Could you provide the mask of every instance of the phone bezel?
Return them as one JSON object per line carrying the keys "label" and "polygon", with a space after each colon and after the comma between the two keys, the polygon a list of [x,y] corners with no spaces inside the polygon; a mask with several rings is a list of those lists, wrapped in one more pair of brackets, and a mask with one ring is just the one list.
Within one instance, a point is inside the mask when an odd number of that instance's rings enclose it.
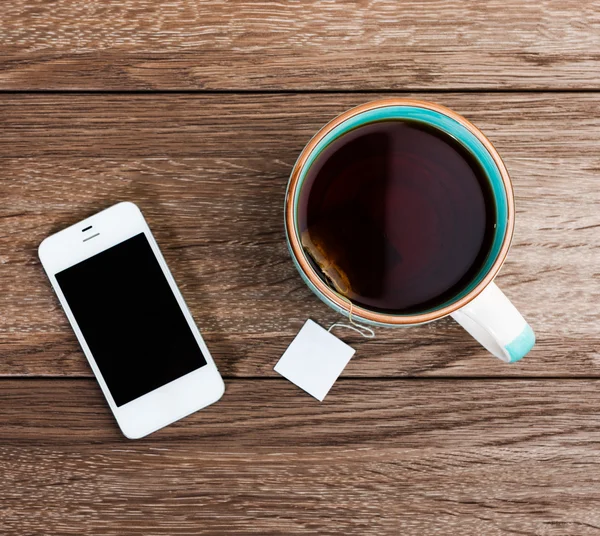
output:
{"label": "phone bezel", "polygon": [[[94,374],[123,434],[130,439],[137,439],[147,435],[219,400],[224,393],[224,383],[175,281],[149,228],[139,208],[132,202],[120,202],[76,224],[46,238],[40,245],[38,251],[39,257]],[[117,407],[65,297],[58,284],[55,275],[59,272],[91,257],[140,233],[144,233],[195,338],[206,360],[206,365],[119,407]],[[83,240],[96,233],[100,233],[92,239]],[[91,226],[87,232],[81,231]]]}

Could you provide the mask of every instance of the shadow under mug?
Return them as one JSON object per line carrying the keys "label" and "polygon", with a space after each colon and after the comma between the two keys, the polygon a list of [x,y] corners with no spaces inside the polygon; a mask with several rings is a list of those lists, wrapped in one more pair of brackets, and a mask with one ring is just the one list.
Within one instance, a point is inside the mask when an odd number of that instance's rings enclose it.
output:
{"label": "shadow under mug", "polygon": [[[411,99],[393,98],[370,102],[347,111],[324,126],[309,142],[300,155],[292,171],[286,194],[285,209],[286,235],[291,256],[303,280],[320,299],[343,315],[367,324],[388,327],[417,325],[433,321],[449,315],[493,355],[506,362],[516,362],[530,351],[535,342],[534,333],[522,316],[493,281],[505,261],[513,235],[515,211],[512,185],[506,168],[495,148],[482,132],[460,115],[443,106]],[[324,282],[309,261],[301,243],[297,218],[299,198],[307,172],[321,152],[335,140],[350,130],[376,121],[404,119],[422,122],[445,132],[457,140],[479,161],[492,187],[497,217],[495,233],[490,251],[482,269],[462,292],[437,308],[413,314],[393,314],[377,312],[352,304]]]}

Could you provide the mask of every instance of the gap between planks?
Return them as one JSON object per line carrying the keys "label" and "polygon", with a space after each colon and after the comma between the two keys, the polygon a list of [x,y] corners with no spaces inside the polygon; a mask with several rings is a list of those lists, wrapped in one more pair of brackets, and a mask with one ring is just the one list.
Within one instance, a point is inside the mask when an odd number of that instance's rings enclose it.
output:
{"label": "gap between planks", "polygon": [[[432,382],[477,381],[493,382],[506,381],[535,381],[539,382],[548,381],[567,381],[600,380],[600,375],[570,376],[555,375],[551,376],[384,376],[376,377],[354,376],[339,378],[335,383],[348,382],[382,382],[399,381],[403,382],[428,381]],[[42,380],[54,381],[65,380],[94,380],[94,376],[74,375],[0,375],[0,382],[10,380],[33,380],[37,381]],[[239,382],[242,381],[248,382],[253,381],[280,381],[287,380],[283,377],[273,376],[242,376],[222,375],[223,380]]]}
{"label": "gap between planks", "polygon": [[295,94],[334,95],[373,94],[396,95],[413,95],[417,93],[440,94],[462,93],[469,94],[569,94],[591,94],[600,93],[600,87],[564,88],[522,88],[444,88],[430,89],[425,87],[413,89],[395,89],[391,88],[377,89],[370,88],[358,89],[304,89],[300,88],[286,89],[147,89],[118,90],[108,89],[0,89],[0,95],[105,95],[144,95],[148,94],[217,95],[278,95]]}

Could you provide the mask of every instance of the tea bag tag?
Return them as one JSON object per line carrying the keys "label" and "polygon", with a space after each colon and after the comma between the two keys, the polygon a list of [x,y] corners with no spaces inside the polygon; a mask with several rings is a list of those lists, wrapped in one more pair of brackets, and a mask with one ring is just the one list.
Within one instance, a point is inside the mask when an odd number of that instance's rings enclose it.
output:
{"label": "tea bag tag", "polygon": [[318,400],[323,401],[325,397],[356,351],[313,321],[308,319],[298,334],[286,350],[274,368],[274,370]]}

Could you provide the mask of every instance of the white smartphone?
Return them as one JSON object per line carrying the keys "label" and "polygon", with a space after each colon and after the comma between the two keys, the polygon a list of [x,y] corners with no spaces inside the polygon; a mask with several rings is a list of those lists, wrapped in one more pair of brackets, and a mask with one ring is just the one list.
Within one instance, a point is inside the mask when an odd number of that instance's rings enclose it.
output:
{"label": "white smartphone", "polygon": [[134,203],[121,202],[47,238],[39,245],[39,257],[122,432],[129,439],[140,438],[219,400],[224,392],[224,383],[142,214]]}

